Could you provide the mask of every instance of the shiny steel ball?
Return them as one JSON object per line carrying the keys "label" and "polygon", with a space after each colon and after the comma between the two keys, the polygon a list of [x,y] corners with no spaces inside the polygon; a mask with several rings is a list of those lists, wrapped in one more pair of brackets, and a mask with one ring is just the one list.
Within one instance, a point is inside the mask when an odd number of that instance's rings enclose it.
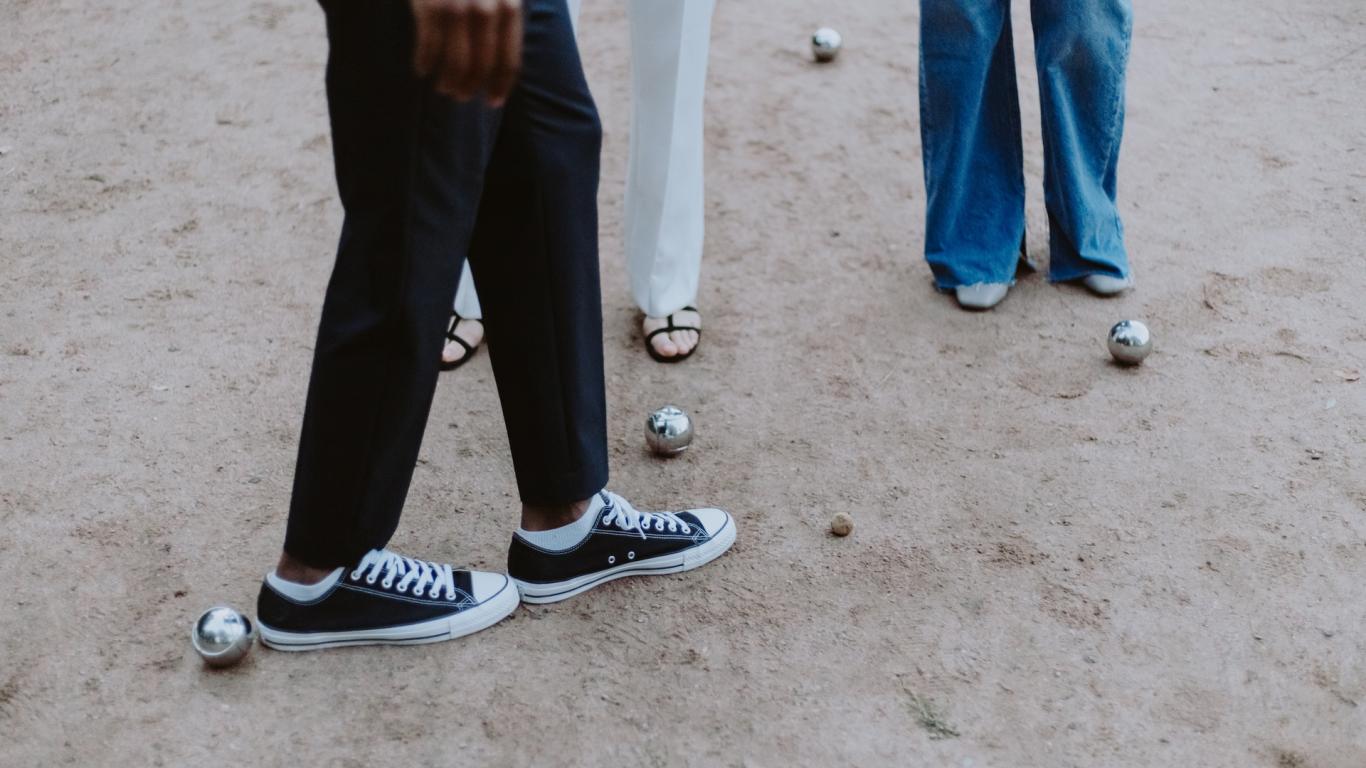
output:
{"label": "shiny steel ball", "polygon": [[819,62],[828,62],[833,60],[839,52],[842,46],[842,37],[835,29],[824,27],[817,30],[812,37],[812,49],[815,60]]}
{"label": "shiny steel ball", "polygon": [[255,629],[252,622],[245,616],[229,606],[216,606],[203,612],[193,626],[191,635],[192,645],[207,665],[214,667],[226,667],[238,663],[249,652],[255,639]]}
{"label": "shiny steel ball", "polygon": [[1152,342],[1149,330],[1142,322],[1131,320],[1124,320],[1115,324],[1109,331],[1107,345],[1110,353],[1117,362],[1123,365],[1138,365],[1148,356],[1152,349]]}
{"label": "shiny steel ball", "polygon": [[686,450],[692,442],[694,432],[690,417],[683,410],[671,405],[667,405],[650,414],[646,423],[646,441],[650,449],[655,453],[662,456],[673,456]]}

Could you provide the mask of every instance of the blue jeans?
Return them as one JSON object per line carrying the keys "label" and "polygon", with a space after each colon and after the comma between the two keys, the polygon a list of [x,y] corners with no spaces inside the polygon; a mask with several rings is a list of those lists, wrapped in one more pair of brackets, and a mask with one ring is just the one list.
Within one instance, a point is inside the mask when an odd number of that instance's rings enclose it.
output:
{"label": "blue jeans", "polygon": [[[1025,231],[1020,113],[1013,53],[1010,0],[921,0],[920,114],[927,197],[926,257],[940,289],[985,282],[1010,283],[1014,279]],[[1124,86],[1132,26],[1130,0],[1032,0],[1045,158],[1045,201],[1050,223],[1050,281],[1070,281],[1095,273],[1127,278],[1129,269],[1116,202],[1116,169],[1124,119]]]}

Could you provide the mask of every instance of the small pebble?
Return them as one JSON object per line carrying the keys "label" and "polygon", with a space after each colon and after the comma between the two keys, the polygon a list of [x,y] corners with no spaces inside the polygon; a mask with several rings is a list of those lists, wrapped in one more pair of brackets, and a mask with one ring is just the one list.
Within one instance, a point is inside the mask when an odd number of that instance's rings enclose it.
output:
{"label": "small pebble", "polygon": [[845,513],[841,512],[835,514],[831,520],[830,529],[833,534],[841,537],[849,535],[853,531],[854,523],[852,517]]}

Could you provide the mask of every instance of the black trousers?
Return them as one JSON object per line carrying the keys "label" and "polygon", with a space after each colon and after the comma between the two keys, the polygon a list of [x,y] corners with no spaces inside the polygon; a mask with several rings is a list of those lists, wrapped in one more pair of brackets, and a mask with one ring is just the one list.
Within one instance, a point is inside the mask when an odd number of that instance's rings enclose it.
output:
{"label": "black trousers", "polygon": [[601,127],[581,66],[565,0],[527,0],[524,67],[518,84],[501,110],[445,99],[413,76],[413,24],[408,0],[323,0],[330,47],[327,82],[337,181],[346,216],[321,318],[302,430],[284,550],[315,568],[350,565],[368,550],[385,546],[398,524],[433,398],[445,329],[464,258],[468,256],[483,299],[490,356],[505,419],[520,495],[525,503],[551,505],[586,499],[607,484],[601,304],[597,249],[597,196]]}

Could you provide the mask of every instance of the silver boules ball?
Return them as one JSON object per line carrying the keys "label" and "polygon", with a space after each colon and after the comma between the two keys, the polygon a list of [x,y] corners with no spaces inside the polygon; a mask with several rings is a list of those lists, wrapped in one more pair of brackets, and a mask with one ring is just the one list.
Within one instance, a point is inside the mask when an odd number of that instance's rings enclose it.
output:
{"label": "silver boules ball", "polygon": [[690,417],[683,410],[671,405],[667,405],[650,414],[646,423],[646,443],[655,454],[663,456],[671,456],[679,454],[688,448],[692,441],[694,432]]}
{"label": "silver boules ball", "polygon": [[836,57],[842,46],[842,38],[839,32],[831,28],[822,27],[813,34],[811,42],[813,55],[817,62],[830,62]]}
{"label": "silver boules ball", "polygon": [[213,667],[226,667],[238,663],[250,650],[255,639],[255,628],[248,618],[229,606],[216,606],[203,612],[196,621],[191,632],[192,645],[207,665]]}
{"label": "silver boules ball", "polygon": [[1152,339],[1148,328],[1141,322],[1134,320],[1124,320],[1117,323],[1110,329],[1107,340],[1108,350],[1116,361],[1122,365],[1139,365],[1152,351]]}

